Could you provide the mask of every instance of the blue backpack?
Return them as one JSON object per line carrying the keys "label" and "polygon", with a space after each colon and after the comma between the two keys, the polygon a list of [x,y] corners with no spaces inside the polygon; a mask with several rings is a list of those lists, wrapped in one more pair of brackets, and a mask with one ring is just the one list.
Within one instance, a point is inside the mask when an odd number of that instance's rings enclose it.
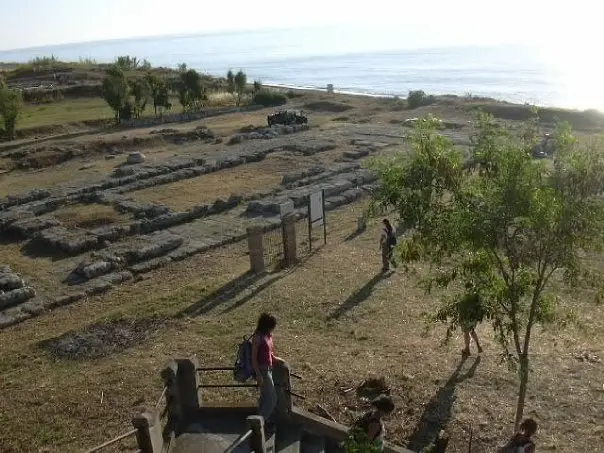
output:
{"label": "blue backpack", "polygon": [[253,334],[248,337],[243,337],[243,342],[239,344],[233,372],[234,374],[234,378],[237,382],[244,383],[250,379],[255,378],[255,373],[252,366],[252,340]]}

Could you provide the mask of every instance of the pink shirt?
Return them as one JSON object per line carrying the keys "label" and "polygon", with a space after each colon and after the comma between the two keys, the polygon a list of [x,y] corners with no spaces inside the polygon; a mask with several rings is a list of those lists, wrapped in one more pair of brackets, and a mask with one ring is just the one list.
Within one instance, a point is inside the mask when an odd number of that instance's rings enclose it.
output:
{"label": "pink shirt", "polygon": [[273,339],[271,334],[265,335],[257,334],[258,348],[258,364],[261,366],[265,366],[272,369],[273,363],[274,352],[273,345]]}

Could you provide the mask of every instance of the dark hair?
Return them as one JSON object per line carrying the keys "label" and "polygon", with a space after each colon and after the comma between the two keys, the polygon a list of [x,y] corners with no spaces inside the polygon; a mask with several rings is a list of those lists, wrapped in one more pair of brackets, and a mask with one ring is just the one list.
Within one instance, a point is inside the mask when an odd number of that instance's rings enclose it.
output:
{"label": "dark hair", "polygon": [[275,328],[277,324],[276,318],[272,315],[267,313],[262,313],[258,319],[257,323],[256,332],[263,334],[268,334],[272,332]]}
{"label": "dark hair", "polygon": [[386,228],[388,233],[391,234],[392,234],[393,230],[393,228],[389,220],[387,219],[383,219],[383,222]]}
{"label": "dark hair", "polygon": [[522,432],[530,437],[536,433],[538,427],[537,423],[534,419],[528,418],[521,423],[520,428]]}
{"label": "dark hair", "polygon": [[395,409],[395,405],[391,397],[387,395],[382,394],[377,397],[371,401],[372,406],[388,415],[390,413]]}

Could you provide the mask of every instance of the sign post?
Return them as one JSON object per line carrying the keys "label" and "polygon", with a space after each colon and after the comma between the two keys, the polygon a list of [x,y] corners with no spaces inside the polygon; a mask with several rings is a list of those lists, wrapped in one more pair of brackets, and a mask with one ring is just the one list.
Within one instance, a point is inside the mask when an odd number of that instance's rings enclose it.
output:
{"label": "sign post", "polygon": [[326,232],[325,211],[324,190],[322,190],[317,192],[310,194],[309,199],[308,211],[309,215],[309,250],[312,250],[312,229],[323,225],[324,239],[324,244],[326,244]]}

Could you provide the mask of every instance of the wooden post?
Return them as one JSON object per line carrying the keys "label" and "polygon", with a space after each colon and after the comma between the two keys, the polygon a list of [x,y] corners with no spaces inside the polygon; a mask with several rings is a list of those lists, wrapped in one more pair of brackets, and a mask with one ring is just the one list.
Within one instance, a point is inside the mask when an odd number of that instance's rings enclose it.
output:
{"label": "wooden post", "polygon": [[248,428],[252,430],[252,434],[250,440],[251,449],[256,453],[266,453],[266,439],[264,429],[264,421],[262,416],[252,415],[253,416],[248,416],[246,420],[248,425]]}
{"label": "wooden post", "polygon": [[184,420],[188,420],[196,417],[198,411],[201,406],[201,400],[199,388],[199,377],[197,369],[199,367],[197,357],[195,356],[190,359],[176,359],[178,365],[177,378],[178,391],[180,398],[180,403],[182,418]]}
{"label": "wooden post", "polygon": [[291,379],[290,370],[287,364],[276,363],[273,369],[273,378],[276,388],[277,398],[276,415],[279,421],[287,422],[290,418],[292,410],[291,383]]}
{"label": "wooden post", "polygon": [[183,415],[177,377],[178,371],[178,363],[172,359],[167,366],[161,371],[161,376],[166,388],[167,423],[165,430],[165,435],[174,432],[178,435],[179,434],[183,419]]}
{"label": "wooden post", "polygon": [[161,426],[157,410],[151,409],[143,412],[134,417],[132,421],[133,425],[137,430],[136,435],[138,446],[142,453],[162,453],[163,449],[163,439]]}
{"label": "wooden post", "polygon": [[263,237],[263,231],[261,227],[257,226],[252,226],[247,228],[248,244],[251,270],[257,274],[261,274],[265,271]]}

